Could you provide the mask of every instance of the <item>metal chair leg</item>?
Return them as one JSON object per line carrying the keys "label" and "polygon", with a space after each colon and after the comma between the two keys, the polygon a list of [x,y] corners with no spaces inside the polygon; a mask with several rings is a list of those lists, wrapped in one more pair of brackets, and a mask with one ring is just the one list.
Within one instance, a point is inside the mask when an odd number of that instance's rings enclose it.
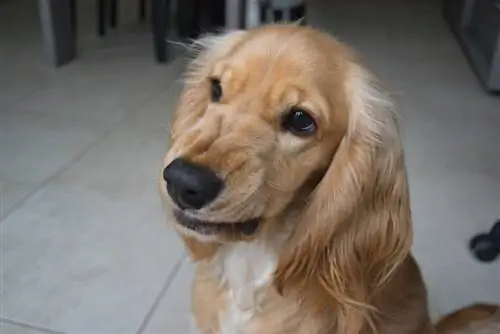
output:
{"label": "metal chair leg", "polygon": [[77,34],[78,21],[77,10],[77,5],[76,0],[70,0],[69,2],[70,10],[71,30],[73,37],[73,38],[76,42]]}
{"label": "metal chair leg", "polygon": [[146,19],[146,0],[139,0],[139,20],[140,22],[144,22]]}
{"label": "metal chair leg", "polygon": [[211,22],[212,28],[216,28],[217,29],[225,26],[226,24],[226,15],[225,10],[226,6],[226,2],[232,0],[212,0],[210,5],[211,9]]}
{"label": "metal chair leg", "polygon": [[73,60],[76,56],[76,39],[74,25],[76,21],[76,12],[73,12],[75,3],[74,0],[69,1],[65,0],[38,0],[38,4],[44,49],[47,60],[52,66],[59,67]]}
{"label": "metal chair leg", "polygon": [[156,60],[160,63],[166,63],[168,58],[168,54],[166,37],[167,27],[167,23],[170,16],[170,0],[151,0],[151,6],[152,28],[153,32],[154,48]]}
{"label": "metal chair leg", "polygon": [[200,8],[201,4],[199,0],[179,0],[178,3],[177,28],[179,37],[184,38],[197,38],[201,32],[200,23]]}
{"label": "metal chair leg", "polygon": [[105,0],[98,0],[97,7],[97,32],[100,37],[104,36],[106,32],[106,23],[107,9],[107,5],[106,7],[107,1]]}
{"label": "metal chair leg", "polygon": [[118,0],[110,0],[110,24],[111,28],[116,28],[117,24],[118,8]]}

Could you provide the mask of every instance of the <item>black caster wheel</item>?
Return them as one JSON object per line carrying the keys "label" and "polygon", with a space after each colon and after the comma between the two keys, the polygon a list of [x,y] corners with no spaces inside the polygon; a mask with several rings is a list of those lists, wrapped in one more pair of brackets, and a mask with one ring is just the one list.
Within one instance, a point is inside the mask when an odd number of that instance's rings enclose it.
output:
{"label": "black caster wheel", "polygon": [[482,262],[492,262],[498,257],[500,253],[500,249],[499,245],[495,243],[490,234],[479,234],[472,238],[469,245],[472,252],[475,258]]}

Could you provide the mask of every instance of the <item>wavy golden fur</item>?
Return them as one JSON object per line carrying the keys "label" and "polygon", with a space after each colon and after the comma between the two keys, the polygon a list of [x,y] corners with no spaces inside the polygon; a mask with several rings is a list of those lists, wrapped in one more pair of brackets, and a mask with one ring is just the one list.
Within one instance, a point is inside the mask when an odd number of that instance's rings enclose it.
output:
{"label": "wavy golden fur", "polygon": [[[251,30],[206,37],[195,44],[199,52],[188,68],[185,87],[172,126],[172,145],[165,159],[165,167],[179,157],[214,170],[226,184],[222,193],[208,207],[184,213],[192,220],[213,224],[230,224],[259,218],[259,228],[249,236],[221,229],[219,233],[201,234],[172,219],[198,268],[193,288],[193,305],[198,332],[205,334],[313,334],[360,334],[364,333],[397,334],[434,333],[427,311],[426,291],[418,269],[410,253],[412,234],[410,205],[404,159],[393,103],[379,83],[350,50],[330,36],[313,29],[291,25],[270,25]],[[291,108],[297,106],[308,111],[316,121],[317,129],[313,136],[302,137],[283,130],[282,119]],[[216,103],[210,101],[210,83],[214,77],[221,81],[222,99]],[[162,181],[162,191],[170,213],[178,209]]]}

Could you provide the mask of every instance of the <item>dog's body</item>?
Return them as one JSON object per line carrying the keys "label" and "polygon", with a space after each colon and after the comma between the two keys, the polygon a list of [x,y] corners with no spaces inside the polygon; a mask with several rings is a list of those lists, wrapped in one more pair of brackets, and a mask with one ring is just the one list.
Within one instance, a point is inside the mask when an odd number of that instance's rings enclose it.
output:
{"label": "dog's body", "polygon": [[203,334],[419,334],[435,333],[428,316],[426,291],[418,268],[410,253],[412,241],[411,214],[404,159],[393,105],[388,95],[350,50],[329,36],[313,29],[291,25],[272,25],[244,32],[235,32],[202,40],[200,53],[189,68],[186,84],[172,127],[172,146],[166,157],[161,190],[178,229],[197,268],[193,289],[193,305],[197,329]]}
{"label": "dog's body", "polygon": [[[280,296],[272,286],[273,274],[276,269],[278,254],[274,248],[275,243],[258,242],[244,243],[222,248],[212,260],[199,262],[193,289],[193,304],[198,327],[201,333],[242,334],[258,334],[262,333],[285,334],[326,334],[335,333],[336,319],[336,308],[334,303],[329,305],[316,312],[308,311],[301,303],[315,303],[314,299],[301,301],[294,296]],[[375,324],[380,333],[394,334],[417,333],[434,333],[427,314],[426,303],[426,293],[417,267],[412,258],[408,257],[388,283],[387,288],[374,298],[374,307],[383,311]],[[303,298],[316,298],[319,291],[310,294],[306,293]],[[360,333],[373,333],[373,329],[366,327]]]}

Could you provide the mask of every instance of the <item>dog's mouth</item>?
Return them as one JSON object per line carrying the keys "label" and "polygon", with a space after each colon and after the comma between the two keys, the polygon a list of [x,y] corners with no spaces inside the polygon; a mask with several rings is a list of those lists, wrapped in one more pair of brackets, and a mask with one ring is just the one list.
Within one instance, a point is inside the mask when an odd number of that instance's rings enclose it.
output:
{"label": "dog's mouth", "polygon": [[174,210],[174,215],[178,223],[182,226],[197,233],[204,235],[214,235],[223,233],[225,234],[251,236],[257,231],[260,224],[260,218],[254,218],[249,220],[238,222],[216,222],[200,220],[190,216],[180,210]]}

